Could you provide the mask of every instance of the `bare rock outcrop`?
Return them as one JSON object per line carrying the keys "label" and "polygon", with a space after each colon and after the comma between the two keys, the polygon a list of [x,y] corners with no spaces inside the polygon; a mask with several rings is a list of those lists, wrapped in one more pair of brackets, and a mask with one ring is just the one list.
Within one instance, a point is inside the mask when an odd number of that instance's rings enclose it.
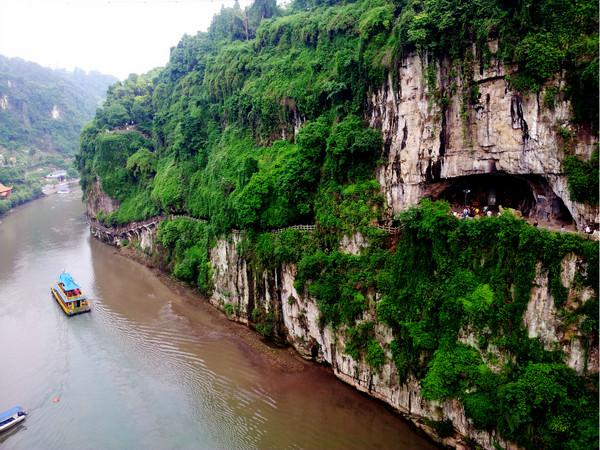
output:
{"label": "bare rock outcrop", "polygon": [[[369,106],[367,118],[371,126],[382,130],[385,144],[385,162],[378,170],[378,177],[389,208],[388,214],[392,215],[416,203],[423,197],[437,197],[454,184],[476,184],[479,180],[466,178],[474,175],[491,174],[517,177],[529,186],[532,198],[531,214],[543,218],[558,216],[563,203],[580,230],[598,220],[598,208],[573,202],[569,197],[562,165],[566,147],[559,134],[560,129],[572,130],[570,103],[558,97],[552,108],[544,107],[542,100],[544,93],[523,95],[512,90],[507,77],[513,69],[493,60],[489,67],[481,68],[475,63],[471,69],[471,77],[467,77],[446,61],[437,64],[413,54],[404,58],[395,77],[390,74],[387,82],[372,94],[368,101]],[[577,140],[568,151],[588,159],[593,150],[595,140],[586,130],[577,129]],[[436,85],[430,87],[426,80],[426,71],[434,64]],[[564,81],[560,78],[548,83],[546,89],[563,89]],[[478,92],[476,99],[466,99],[460,93],[470,89]]]}
{"label": "bare rock outcrop", "polygon": [[549,285],[549,274],[538,263],[528,306],[523,318],[523,322],[530,338],[539,338],[547,350],[562,350],[566,356],[565,363],[580,374],[587,372],[598,373],[598,365],[597,346],[579,331],[582,318],[575,322],[569,321],[566,315],[580,307],[595,295],[591,287],[579,287],[575,281],[575,274],[585,275],[587,269],[580,259],[574,254],[568,254],[561,263],[561,283],[568,291],[566,304],[559,310]]}
{"label": "bare rock outcrop", "polygon": [[99,179],[96,179],[91,185],[86,195],[86,211],[89,218],[97,220],[99,212],[105,215],[114,211],[119,208],[119,203],[107,195],[102,189],[101,184]]}

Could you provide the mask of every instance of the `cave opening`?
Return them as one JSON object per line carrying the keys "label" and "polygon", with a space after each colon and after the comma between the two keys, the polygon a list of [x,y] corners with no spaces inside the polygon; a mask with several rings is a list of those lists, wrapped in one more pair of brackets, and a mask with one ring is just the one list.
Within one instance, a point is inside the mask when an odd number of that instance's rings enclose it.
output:
{"label": "cave opening", "polygon": [[461,211],[466,207],[480,210],[489,209],[492,213],[496,213],[503,209],[511,208],[520,212],[523,217],[563,225],[573,225],[573,218],[561,198],[555,194],[549,184],[543,177],[534,175],[521,175],[517,176],[500,173],[463,176],[445,180],[444,186],[439,188],[437,195],[433,195],[433,199],[443,199],[449,202],[454,211]]}

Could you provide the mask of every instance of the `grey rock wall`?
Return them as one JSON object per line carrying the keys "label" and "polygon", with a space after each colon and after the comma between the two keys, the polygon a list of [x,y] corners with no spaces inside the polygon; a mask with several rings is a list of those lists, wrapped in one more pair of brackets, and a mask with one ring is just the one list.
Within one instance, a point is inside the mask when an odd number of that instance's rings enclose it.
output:
{"label": "grey rock wall", "polygon": [[[512,91],[507,77],[513,69],[493,60],[489,68],[481,69],[475,63],[473,69],[473,82],[479,90],[479,99],[475,104],[465,103],[460,93],[469,82],[461,79],[459,70],[447,61],[435,66],[436,87],[429,87],[424,79],[428,64],[415,53],[404,58],[397,73],[369,97],[367,118],[371,126],[382,130],[385,144],[385,162],[378,170],[378,176],[391,216],[416,203],[425,196],[436,197],[460,177],[482,174],[505,174],[521,177],[529,184],[539,208],[535,213],[541,217],[552,212],[552,203],[561,200],[571,214],[579,229],[583,229],[587,223],[598,223],[598,208],[576,203],[569,198],[561,163],[565,155],[565,146],[559,134],[560,127],[572,130],[570,103],[559,98],[552,109],[543,107],[544,91],[525,95]],[[585,130],[577,129],[577,141],[568,150],[587,159],[593,150],[596,139]],[[545,89],[564,87],[564,80],[559,79],[549,82]],[[448,99],[445,103],[434,100],[436,96],[444,95]]]}
{"label": "grey rock wall", "polygon": [[[516,449],[515,445],[500,438],[496,433],[475,429],[467,417],[460,402],[454,400],[441,402],[429,401],[422,397],[420,384],[416,379],[399,380],[389,345],[393,339],[392,331],[383,324],[376,324],[375,336],[386,352],[386,362],[380,370],[375,370],[362,361],[355,360],[345,352],[345,331],[343,327],[337,330],[319,325],[320,312],[316,300],[297,291],[294,285],[296,267],[292,264],[286,264],[274,271],[251,275],[246,264],[237,252],[238,235],[234,235],[228,240],[220,240],[210,254],[214,270],[214,292],[210,301],[220,307],[226,302],[234,305],[237,313],[233,319],[245,323],[251,322],[251,310],[256,307],[279,311],[283,338],[305,358],[330,365],[338,378],[373,397],[386,402],[440,442],[453,447],[461,447],[468,437],[486,449],[493,449],[496,442],[508,449]],[[539,337],[548,348],[561,348],[565,354],[565,363],[579,372],[598,370],[597,349],[589,351],[583,337],[577,331],[577,323],[564,327],[548,285],[548,274],[539,267],[531,294],[531,299],[523,319],[530,337]],[[587,270],[575,255],[568,255],[562,263],[561,278],[564,286],[569,289],[569,299],[566,309],[574,308],[591,298],[594,293],[588,288],[578,288],[574,282],[575,273]],[[426,420],[452,420],[456,431],[454,436],[444,439],[436,438],[434,430],[426,425]],[[476,348],[484,354],[498,350],[493,348],[478,349],[476,336],[466,331],[461,342]],[[372,319],[375,314],[374,306],[366,312],[364,319]],[[348,238],[349,242],[361,241],[358,236]],[[506,355],[497,355],[499,360],[506,359]]]}

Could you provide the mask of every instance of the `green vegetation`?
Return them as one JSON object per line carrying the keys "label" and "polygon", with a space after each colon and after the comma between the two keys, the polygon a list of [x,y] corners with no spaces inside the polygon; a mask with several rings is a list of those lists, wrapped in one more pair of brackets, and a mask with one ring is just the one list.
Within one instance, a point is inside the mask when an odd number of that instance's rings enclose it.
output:
{"label": "green vegetation", "polygon": [[229,303],[225,303],[223,306],[223,308],[228,318],[230,318],[235,315],[235,310],[234,305],[233,305]]}
{"label": "green vegetation", "polygon": [[275,327],[275,317],[273,311],[268,312],[261,308],[256,307],[252,312],[251,318],[254,323],[256,327],[256,331],[264,337],[270,337],[273,335]]}
{"label": "green vegetation", "polygon": [[[597,444],[597,383],[566,368],[561,349],[545,349],[539,340],[529,338],[522,322],[538,265],[546,272],[557,310],[591,340],[598,334],[598,245],[571,234],[548,233],[508,215],[469,221],[456,221],[446,204],[427,201],[396,218],[404,226],[401,238],[389,237],[375,227],[385,206],[374,171],[385,150],[381,135],[363,122],[366,96],[397,71],[401,56],[416,49],[427,65],[424,75],[432,92],[431,100],[445,108],[453,95],[460,95],[464,115],[480,99],[472,64],[484,67],[491,62],[490,39],[498,39],[498,57],[519,67],[509,80],[513,90],[543,92],[542,104],[553,109],[557,97],[572,99],[576,120],[594,125],[598,112],[589,106],[597,92],[597,4],[588,0],[523,2],[436,0],[330,2],[297,0],[286,10],[280,10],[272,0],[257,0],[249,9],[226,8],[215,18],[208,32],[182,38],[165,69],[130,78],[110,88],[106,102],[82,134],[78,165],[86,192],[99,179],[105,192],[121,202],[118,211],[100,218],[108,223],[124,223],[162,213],[185,214],[206,220],[204,224],[185,219],[162,221],[158,234],[174,275],[209,293],[211,276],[208,248],[233,229],[241,230],[240,252],[255,277],[284,263],[297,264],[296,289],[317,299],[321,327],[330,326],[344,338],[346,352],[378,372],[391,356],[401,381],[411,376],[421,381],[424,397],[433,400],[458,399],[477,428],[498,429],[501,435],[526,448],[588,448]],[[560,262],[569,252],[581,256],[586,263],[576,282],[594,288],[594,297],[572,311],[565,308],[568,294],[560,279]],[[564,163],[574,199],[589,194],[598,165],[568,158]],[[275,311],[256,307],[249,316],[264,337],[274,337],[278,323]],[[464,89],[436,87],[436,69],[449,61],[454,69],[448,77],[465,79]],[[356,255],[340,251],[340,239],[359,231],[369,245]],[[563,91],[545,84],[564,68],[569,82]],[[315,223],[316,231],[309,233],[289,229],[277,234],[268,231],[301,223]],[[394,338],[391,343],[380,342],[375,331],[380,324],[391,328]],[[442,434],[452,433],[451,422],[431,423]],[[234,306],[225,303],[224,310],[231,316]],[[465,335],[475,336],[475,345]]]}
{"label": "green vegetation", "polygon": [[206,224],[192,221],[187,219],[179,218],[171,221],[164,221],[160,224],[157,237],[158,242],[171,251],[168,259],[173,263],[172,271],[174,275],[180,279],[196,284],[201,292],[206,293],[210,291],[211,267],[208,258],[208,249],[209,241]]}
{"label": "green vegetation", "polygon": [[511,77],[512,88],[522,91],[539,91],[545,82],[553,77],[562,69],[566,70],[569,86],[566,93],[573,103],[576,120],[587,123],[596,129],[598,121],[598,4],[587,0],[565,1],[542,0],[538,1],[504,2],[496,0],[482,0],[467,2],[460,0],[408,0],[401,9],[394,31],[401,47],[412,46],[422,52],[428,51],[439,59],[447,57],[457,60],[469,60],[471,49],[466,43],[475,43],[477,50],[477,58],[482,66],[489,62],[490,51],[487,45],[489,39],[498,38],[498,56],[507,63],[517,63],[519,71]]}
{"label": "green vegetation", "polygon": [[371,322],[363,322],[355,327],[351,327],[347,329],[348,341],[344,351],[357,360],[363,357],[368,365],[378,370],[385,362],[385,356],[384,351],[379,343],[373,338],[374,324]]}
{"label": "green vegetation", "polygon": [[[271,0],[258,0],[249,8],[226,8],[215,18],[208,32],[184,37],[172,51],[169,65],[144,75],[134,75],[110,87],[106,102],[83,133],[78,163],[85,192],[97,175],[110,190],[121,189],[116,197],[127,211],[115,214],[111,219],[120,223],[149,216],[160,210],[208,218],[216,234],[234,228],[261,230],[314,220],[325,200],[338,197],[346,184],[372,177],[372,171],[381,155],[381,136],[360,123],[367,93],[396,71],[400,56],[416,49],[427,64],[426,72],[434,100],[446,106],[451,95],[461,94],[465,109],[478,102],[478,86],[473,81],[472,64],[489,65],[491,54],[488,40],[498,39],[498,57],[507,62],[516,62],[519,69],[510,79],[513,89],[544,91],[543,103],[550,109],[558,95],[572,99],[576,120],[596,126],[598,114],[594,97],[598,93],[597,4],[589,0],[528,2],[412,0],[399,4],[384,0],[345,2],[323,2],[316,0],[298,0],[283,11]],[[448,77],[466,80],[461,93],[450,82],[443,92],[436,88],[435,72],[445,58],[458,70],[449,70]],[[569,82],[563,90],[543,85],[564,68]],[[142,166],[122,162],[142,148],[147,150]],[[119,158],[112,160],[108,146],[118,147]],[[297,137],[293,130],[303,124]]]}
{"label": "green vegetation", "polygon": [[564,171],[567,177],[567,181],[570,195],[572,199],[578,202],[587,203],[593,205],[598,205],[599,185],[599,153],[597,148],[593,153],[590,161],[584,161],[576,156],[568,156],[563,159]]}
{"label": "green vegetation", "polygon": [[14,188],[8,199],[0,199],[0,215],[6,212],[12,208],[35,198],[39,197],[42,193],[41,186],[35,177],[27,176],[23,167],[0,167],[0,183]]}

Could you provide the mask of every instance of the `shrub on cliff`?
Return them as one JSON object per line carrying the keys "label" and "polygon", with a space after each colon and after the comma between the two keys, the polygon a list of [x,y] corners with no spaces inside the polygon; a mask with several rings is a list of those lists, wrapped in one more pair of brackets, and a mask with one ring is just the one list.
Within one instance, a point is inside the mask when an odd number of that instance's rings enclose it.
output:
{"label": "shrub on cliff", "polygon": [[161,222],[158,229],[157,240],[169,253],[169,259],[172,263],[172,271],[173,275],[196,286],[202,294],[208,294],[211,289],[211,276],[212,270],[208,256],[210,237],[207,225],[184,218],[178,218],[174,220],[166,220]]}
{"label": "shrub on cliff", "polygon": [[584,161],[576,156],[567,156],[563,161],[564,169],[567,180],[570,196],[575,201],[594,205],[598,205],[599,185],[599,179],[598,150],[593,151],[590,161]]}

